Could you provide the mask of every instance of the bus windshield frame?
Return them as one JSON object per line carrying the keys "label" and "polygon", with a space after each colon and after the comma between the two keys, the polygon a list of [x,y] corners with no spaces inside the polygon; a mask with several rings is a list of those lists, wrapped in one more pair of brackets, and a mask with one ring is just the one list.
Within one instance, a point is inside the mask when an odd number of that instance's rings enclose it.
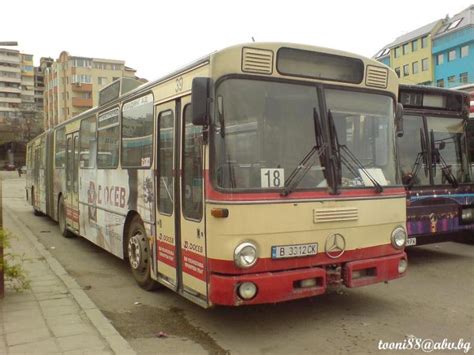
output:
{"label": "bus windshield frame", "polygon": [[[255,192],[281,192],[285,187],[284,180],[292,174],[307,154],[318,145],[318,139],[323,142],[318,153],[313,155],[308,163],[306,171],[294,191],[335,191],[349,189],[374,189],[374,185],[369,181],[356,164],[350,163],[350,167],[345,166],[331,158],[335,155],[335,147],[331,145],[331,134],[328,127],[328,108],[333,113],[339,144],[348,147],[355,126],[361,126],[359,122],[364,122],[364,117],[373,115],[370,109],[376,105],[358,102],[353,109],[352,116],[359,115],[358,125],[350,121],[352,132],[342,118],[349,120],[348,105],[340,100],[348,95],[364,98],[387,100],[378,109],[383,106],[385,111],[384,124],[374,123],[364,130],[357,131],[362,140],[373,127],[384,127],[385,131],[380,136],[385,137],[385,158],[376,160],[387,167],[387,172],[374,166],[375,160],[362,166],[373,174],[375,180],[384,186],[402,186],[398,176],[395,150],[394,117],[395,97],[388,92],[312,82],[237,75],[224,77],[216,82],[215,105],[210,127],[210,177],[214,189],[224,193]],[[326,91],[333,93],[335,98],[329,103]],[[373,147],[381,148],[374,135],[372,142]],[[315,123],[319,118],[321,122],[321,129],[319,133]],[[341,165],[338,176],[336,164]],[[350,175],[349,171],[355,172],[358,176]],[[361,160],[361,156],[356,152],[356,157]],[[367,110],[363,115],[360,110]],[[291,114],[292,120],[286,119]]]}

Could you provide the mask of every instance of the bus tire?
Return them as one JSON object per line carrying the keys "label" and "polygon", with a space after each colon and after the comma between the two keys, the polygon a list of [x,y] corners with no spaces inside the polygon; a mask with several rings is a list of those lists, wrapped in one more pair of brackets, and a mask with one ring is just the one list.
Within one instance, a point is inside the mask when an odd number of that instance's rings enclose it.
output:
{"label": "bus tire", "polygon": [[58,223],[60,232],[62,236],[67,238],[71,238],[73,235],[67,228],[66,222],[65,207],[64,200],[62,196],[59,198],[58,207]]}
{"label": "bus tire", "polygon": [[126,238],[126,257],[127,255],[131,271],[138,285],[142,288],[148,291],[152,291],[158,287],[158,283],[151,278],[151,259],[149,243],[143,223],[138,215],[134,215],[127,225],[125,236]]}

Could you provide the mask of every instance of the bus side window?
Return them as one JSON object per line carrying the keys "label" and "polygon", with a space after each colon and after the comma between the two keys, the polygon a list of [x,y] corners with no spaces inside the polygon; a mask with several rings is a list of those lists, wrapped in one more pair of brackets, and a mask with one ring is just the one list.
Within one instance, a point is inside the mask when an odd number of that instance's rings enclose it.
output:
{"label": "bus side window", "polygon": [[63,127],[61,128],[56,130],[55,137],[55,167],[56,169],[65,167],[65,153],[66,147],[65,128]]}
{"label": "bus side window", "polygon": [[162,213],[171,215],[173,211],[174,191],[173,163],[174,153],[174,116],[173,111],[169,110],[160,113],[158,119],[159,134],[158,143],[159,154],[158,161],[159,196],[158,210]]}
{"label": "bus side window", "polygon": [[119,112],[118,108],[115,108],[98,116],[98,126],[97,143],[98,147],[97,160],[97,168],[115,168],[118,166],[119,156],[120,133],[119,116]]}
{"label": "bus side window", "polygon": [[83,119],[81,122],[80,129],[80,145],[79,160],[80,168],[95,168],[96,153],[97,149],[96,130],[96,120],[95,116],[94,116]]}
{"label": "bus side window", "polygon": [[152,163],[153,127],[153,95],[149,94],[133,100],[123,105],[122,110],[122,148],[121,153],[122,167],[127,168],[149,168]]}
{"label": "bus side window", "polygon": [[202,126],[193,126],[192,119],[192,107],[189,103],[184,109],[183,145],[182,166],[183,175],[182,182],[182,196],[183,214],[185,218],[196,220],[200,220],[202,217],[203,204],[202,197],[202,183],[203,179],[202,172]]}

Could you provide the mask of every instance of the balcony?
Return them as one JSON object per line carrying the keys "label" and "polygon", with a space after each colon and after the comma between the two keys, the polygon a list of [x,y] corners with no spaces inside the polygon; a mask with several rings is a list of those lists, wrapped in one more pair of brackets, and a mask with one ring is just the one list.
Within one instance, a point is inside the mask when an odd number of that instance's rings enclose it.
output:
{"label": "balcony", "polygon": [[21,93],[21,89],[19,88],[3,86],[0,86],[0,92],[6,93],[10,93],[19,94]]}
{"label": "balcony", "polygon": [[22,101],[20,97],[0,97],[0,102],[5,103],[16,103],[20,104]]}
{"label": "balcony", "polygon": [[72,85],[71,83],[72,91],[79,92],[92,92],[92,84],[78,83],[73,83]]}
{"label": "balcony", "polygon": [[0,54],[0,62],[2,62],[14,64],[20,64],[20,57],[18,56],[8,56]]}
{"label": "balcony", "polygon": [[93,105],[93,103],[92,98],[87,98],[73,97],[72,100],[72,105],[76,107],[92,107]]}

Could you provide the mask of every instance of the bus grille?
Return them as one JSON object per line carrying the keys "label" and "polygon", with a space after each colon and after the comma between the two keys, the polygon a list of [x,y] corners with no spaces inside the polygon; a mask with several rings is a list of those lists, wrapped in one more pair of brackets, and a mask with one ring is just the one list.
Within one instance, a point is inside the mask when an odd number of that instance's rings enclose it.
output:
{"label": "bus grille", "polygon": [[347,208],[333,208],[315,209],[313,217],[314,217],[314,223],[336,222],[341,221],[354,221],[358,219],[358,209],[349,207]]}
{"label": "bus grille", "polygon": [[383,88],[387,88],[388,74],[388,70],[385,68],[374,66],[369,65],[367,66],[366,79],[366,85],[369,86]]}
{"label": "bus grille", "polygon": [[273,68],[273,52],[270,50],[265,50],[245,47],[242,54],[243,58],[242,63],[242,72],[248,72],[262,74],[272,74]]}

